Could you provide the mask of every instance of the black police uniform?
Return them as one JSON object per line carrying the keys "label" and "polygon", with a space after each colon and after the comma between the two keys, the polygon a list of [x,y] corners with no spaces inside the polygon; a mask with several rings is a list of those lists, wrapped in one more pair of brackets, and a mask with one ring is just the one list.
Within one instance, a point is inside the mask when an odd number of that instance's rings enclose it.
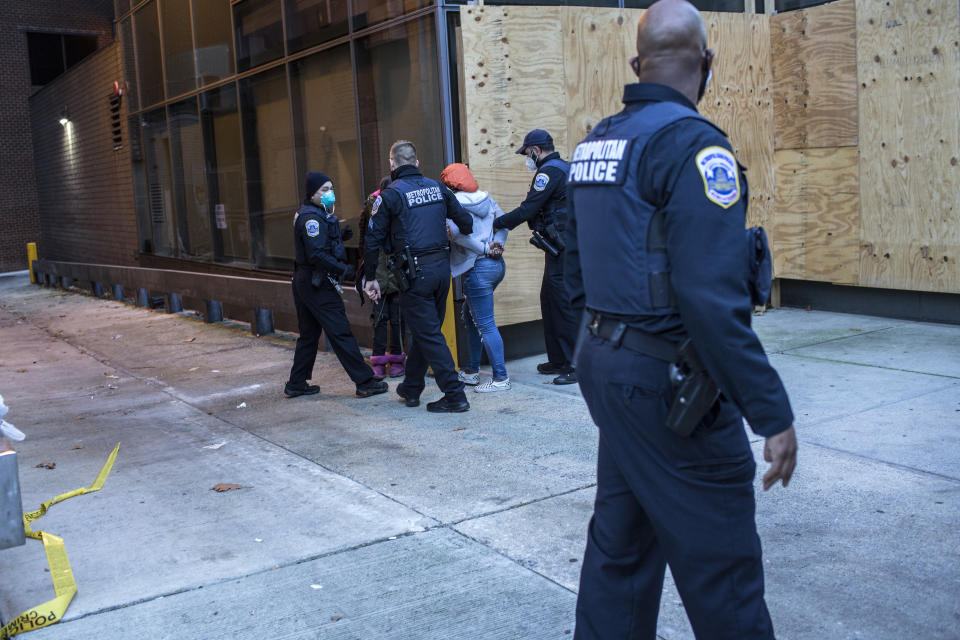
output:
{"label": "black police uniform", "polygon": [[[774,637],[765,603],[760,543],[755,526],[754,459],[742,422],[744,416],[757,434],[770,437],[792,426],[793,416],[786,393],[750,324],[749,253],[744,237],[748,187],[725,134],[696,112],[695,106],[679,92],[662,85],[642,83],[626,86],[623,111],[600,122],[572,156],[569,181],[567,280],[575,305],[585,305],[592,319],[577,356],[583,395],[599,430],[597,497],[589,529],[577,607],[576,638],[654,638],[665,568],[669,564],[697,638],[743,640]],[[689,437],[681,437],[666,427],[666,416],[674,396],[668,361],[677,342],[689,337],[722,394]]]}
{"label": "black police uniform", "polygon": [[[538,160],[538,168],[526,197],[519,207],[495,220],[494,228],[512,229],[524,222],[543,237],[547,237],[549,228],[552,223],[562,238],[566,224],[567,174],[569,164],[561,159],[559,153],[553,152]],[[541,310],[544,326],[545,344],[549,361],[561,371],[572,371],[571,362],[577,327],[577,316],[570,303],[564,280],[564,252],[561,248],[558,257],[545,251],[545,263],[540,295]]]}
{"label": "black police uniform", "polygon": [[410,400],[419,398],[425,386],[425,376],[428,365],[432,367],[437,384],[443,392],[445,400],[453,403],[466,402],[463,383],[459,381],[452,356],[442,333],[442,328],[450,282],[449,243],[445,218],[451,218],[465,235],[472,232],[472,217],[465,211],[448,188],[437,181],[424,177],[415,165],[404,165],[391,172],[392,182],[375,201],[365,238],[365,276],[368,281],[375,279],[380,248],[402,260],[407,247],[414,260],[415,277],[410,279],[410,288],[401,293],[401,310],[410,335],[404,379],[397,392]]}
{"label": "black police uniform", "polygon": [[346,254],[337,217],[321,208],[305,202],[298,210],[294,226],[295,244],[295,271],[292,285],[299,326],[299,335],[288,385],[292,388],[302,387],[311,376],[322,330],[326,332],[328,341],[352,381],[359,387],[373,380],[373,371],[365,362],[350,328],[341,295],[327,276],[339,281],[347,271]]}

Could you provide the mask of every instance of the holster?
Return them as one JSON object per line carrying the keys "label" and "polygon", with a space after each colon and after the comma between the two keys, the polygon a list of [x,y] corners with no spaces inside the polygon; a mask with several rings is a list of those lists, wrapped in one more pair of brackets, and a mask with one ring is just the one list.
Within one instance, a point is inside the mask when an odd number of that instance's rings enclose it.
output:
{"label": "holster", "polygon": [[552,244],[542,235],[538,231],[534,230],[530,239],[530,244],[547,253],[554,257],[559,256],[560,250]]}
{"label": "holster", "polygon": [[407,271],[402,264],[402,259],[396,255],[392,255],[387,262],[387,268],[394,277],[396,281],[397,287],[401,293],[406,292],[410,287],[411,282],[407,275]]}
{"label": "holster", "polygon": [[670,378],[676,389],[673,402],[666,418],[666,426],[680,437],[688,437],[710,410],[719,397],[719,389],[703,365],[691,341],[688,337],[678,346],[678,361],[670,364]]}

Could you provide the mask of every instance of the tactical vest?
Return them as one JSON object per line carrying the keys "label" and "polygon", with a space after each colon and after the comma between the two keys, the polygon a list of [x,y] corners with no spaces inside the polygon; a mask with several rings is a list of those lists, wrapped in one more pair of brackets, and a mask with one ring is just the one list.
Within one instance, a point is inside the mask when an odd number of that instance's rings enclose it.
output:
{"label": "tactical vest", "polygon": [[[535,229],[542,234],[547,226],[554,222],[557,226],[558,231],[562,232],[565,228],[566,216],[566,203],[567,191],[565,186],[557,187],[553,192],[550,200],[543,208],[535,223]],[[571,164],[558,157],[547,160],[537,169],[542,169],[549,166],[559,168],[566,177]]]}
{"label": "tactical vest", "polygon": [[308,261],[305,243],[308,239],[305,227],[307,221],[315,216],[320,221],[320,235],[313,239],[324,244],[328,252],[339,262],[346,263],[346,251],[341,236],[338,218],[322,209],[311,204],[304,204],[299,209],[295,224],[295,261],[297,265],[307,265]]}
{"label": "tactical vest", "polygon": [[597,311],[630,316],[667,316],[679,313],[670,283],[670,267],[666,249],[665,215],[641,197],[638,171],[647,143],[661,129],[682,119],[697,119],[715,126],[695,111],[677,103],[666,101],[653,104],[631,113],[622,112],[600,122],[574,151],[568,176],[568,185],[576,213],[578,246],[587,307]]}
{"label": "tactical vest", "polygon": [[401,208],[398,214],[394,216],[391,228],[391,247],[394,252],[402,251],[408,245],[414,255],[449,249],[446,222],[447,207],[443,192],[446,187],[431,179],[417,175],[400,177],[387,187],[400,195]]}

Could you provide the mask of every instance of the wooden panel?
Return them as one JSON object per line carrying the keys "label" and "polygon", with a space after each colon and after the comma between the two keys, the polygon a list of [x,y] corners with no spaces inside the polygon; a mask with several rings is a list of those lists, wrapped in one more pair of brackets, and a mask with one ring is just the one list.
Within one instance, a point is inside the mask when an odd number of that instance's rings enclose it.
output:
{"label": "wooden panel", "polygon": [[771,16],[772,69],[777,150],[822,147],[855,146],[858,140],[857,101],[856,13],[854,0],[842,0],[799,11],[793,11]]}
{"label": "wooden panel", "polygon": [[700,104],[701,112],[725,130],[730,137],[736,156],[749,170],[747,174],[750,190],[748,225],[763,225],[771,237],[775,239],[776,229],[773,216],[774,194],[774,121],[771,86],[769,18],[763,15],[702,12],[708,31],[708,45],[717,52],[711,84]]}
{"label": "wooden panel", "polygon": [[858,151],[856,147],[782,150],[776,152],[776,186],[777,235],[773,248],[776,274],[780,277],[846,284],[858,284],[860,227],[859,218]]}
{"label": "wooden panel", "polygon": [[957,107],[960,100],[960,17],[956,0],[891,0],[884,2],[857,0],[857,48],[860,122],[861,246],[860,285],[938,292],[960,292],[960,141],[960,124]]}
{"label": "wooden panel", "polygon": [[523,158],[514,154],[527,131],[542,127],[550,132],[560,153],[567,156],[566,111],[564,72],[564,54],[561,46],[544,46],[544,43],[561,43],[561,8],[528,7],[462,7],[461,11],[464,77],[467,118],[467,146],[465,153],[472,168],[495,168],[516,167],[523,171]]}
{"label": "wooden panel", "polygon": [[623,108],[622,99],[624,84],[637,81],[628,60],[635,55],[637,26],[642,10],[622,10],[578,8],[563,10],[563,28],[567,111],[567,128],[572,146],[582,140],[602,118],[617,112]]}

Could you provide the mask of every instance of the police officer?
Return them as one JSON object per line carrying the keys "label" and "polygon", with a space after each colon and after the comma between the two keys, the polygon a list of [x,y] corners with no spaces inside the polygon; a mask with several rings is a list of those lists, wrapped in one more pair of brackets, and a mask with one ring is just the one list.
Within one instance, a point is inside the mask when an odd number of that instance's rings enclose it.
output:
{"label": "police officer", "polygon": [[289,380],[285,386],[285,394],[290,397],[319,393],[319,386],[306,384],[313,371],[321,331],[325,331],[329,342],[342,365],[356,386],[356,396],[365,397],[387,392],[388,384],[374,379],[373,370],[365,363],[349,325],[340,293],[340,281],[354,278],[354,268],[346,264],[346,254],[343,242],[344,236],[349,237],[349,229],[341,231],[338,218],[333,213],[335,198],[332,181],[325,173],[309,172],[306,176],[306,198],[296,214],[294,223],[295,271],[292,285],[299,326],[299,335]]}
{"label": "police officer", "polygon": [[404,381],[395,390],[410,408],[418,405],[425,386],[425,376],[428,365],[432,367],[438,385],[445,395],[440,399],[426,405],[429,412],[466,412],[469,408],[463,384],[458,378],[453,359],[441,330],[450,284],[449,241],[447,235],[446,218],[452,219],[464,235],[472,233],[472,218],[461,206],[453,194],[446,186],[421,174],[414,144],[401,139],[393,144],[389,153],[392,183],[374,201],[366,236],[365,275],[365,291],[376,302],[380,296],[380,288],[376,278],[379,251],[383,249],[392,255],[392,269],[401,275],[401,307],[410,335]]}
{"label": "police officer", "polygon": [[772,464],[762,479],[765,490],[779,480],[786,486],[795,467],[797,447],[788,395],[751,327],[750,262],[745,237],[747,186],[725,134],[695,111],[710,76],[713,52],[706,48],[706,30],[698,11],[685,0],[660,0],[645,11],[638,25],[637,57],[630,61],[641,82],[625,87],[623,111],[600,122],[572,154],[569,180],[567,280],[576,305],[586,305],[590,321],[577,355],[583,395],[599,428],[598,471],[595,508],[589,527],[576,613],[576,639],[655,638],[665,567],[668,563],[697,639],[751,640],[775,637],[765,602],[760,543],[755,525],[754,458],[741,420],[744,416],[757,434],[765,437],[764,458]]}
{"label": "police officer", "polygon": [[512,229],[524,222],[534,231],[530,242],[545,252],[545,261],[540,300],[548,362],[539,364],[537,368],[541,374],[560,374],[552,380],[556,384],[572,384],[577,382],[577,375],[571,363],[577,325],[577,317],[569,301],[563,278],[564,239],[563,234],[566,221],[566,181],[569,166],[554,149],[553,139],[546,130],[534,129],[528,133],[516,153],[526,155],[527,169],[536,172],[525,200],[517,208],[495,220],[494,228]]}

